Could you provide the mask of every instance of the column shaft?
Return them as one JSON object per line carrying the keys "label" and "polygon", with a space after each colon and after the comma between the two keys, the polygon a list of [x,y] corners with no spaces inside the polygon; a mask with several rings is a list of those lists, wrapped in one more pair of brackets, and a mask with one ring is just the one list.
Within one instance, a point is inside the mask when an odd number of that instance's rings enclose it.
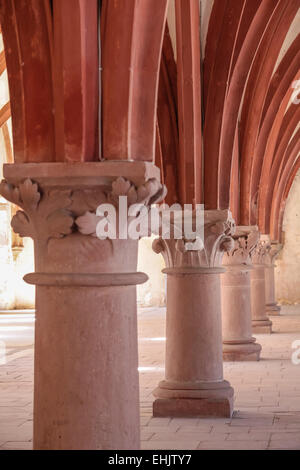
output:
{"label": "column shaft", "polygon": [[267,314],[270,315],[279,315],[281,310],[277,303],[275,299],[275,276],[274,272],[276,266],[272,265],[270,266],[266,266],[265,268],[265,272],[266,294],[266,306]]}
{"label": "column shaft", "polygon": [[78,287],[37,286],[36,306],[34,409],[34,449],[135,449],[139,447],[139,404],[136,304],[135,286],[119,287]]}
{"label": "column shaft", "polygon": [[223,357],[225,361],[258,361],[260,358],[261,346],[256,344],[256,340],[252,335],[251,310],[251,297],[250,276],[251,266],[239,265],[241,266],[227,266],[227,270],[222,276],[222,313],[223,335]]}
{"label": "column shaft", "polygon": [[272,333],[272,322],[268,318],[265,307],[266,303],[265,298],[265,270],[263,265],[258,265],[254,264],[254,268],[251,272],[251,298],[252,320],[252,324],[253,332],[257,334],[268,334]]}
{"label": "column shaft", "polygon": [[218,382],[223,380],[222,351],[222,342],[220,292],[220,273],[175,274],[169,273],[167,283],[167,315],[166,326],[167,332],[166,355],[166,382],[179,382],[183,385],[196,383],[200,381],[205,382]]}
{"label": "column shaft", "polygon": [[281,310],[280,306],[276,303],[275,288],[275,260],[284,246],[277,242],[271,242],[271,247],[266,258],[265,263],[265,276],[266,298],[266,308],[267,314],[271,316],[280,315],[280,310]]}

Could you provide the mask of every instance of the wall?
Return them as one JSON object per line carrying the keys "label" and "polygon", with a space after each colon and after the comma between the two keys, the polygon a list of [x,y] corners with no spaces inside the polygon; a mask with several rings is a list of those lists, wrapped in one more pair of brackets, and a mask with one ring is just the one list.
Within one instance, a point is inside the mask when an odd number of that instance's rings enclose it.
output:
{"label": "wall", "polygon": [[10,220],[11,216],[10,205],[0,196],[0,309],[6,310],[14,308],[14,273],[13,256],[11,244],[11,239]]}
{"label": "wall", "polygon": [[284,247],[276,263],[277,267],[275,271],[276,293],[276,297],[280,303],[289,304],[293,304],[300,303],[300,171],[299,171],[292,186],[287,202],[284,217],[283,229],[285,233],[285,240]]}
{"label": "wall", "polygon": [[143,239],[139,243],[139,249],[138,270],[147,274],[149,278],[148,282],[137,287],[137,301],[140,306],[165,306],[165,275],[161,273],[165,266],[164,261],[162,256],[154,253],[152,249],[152,243],[155,237]]}
{"label": "wall", "polygon": [[35,287],[24,282],[23,278],[25,274],[29,273],[34,272],[34,257],[33,242],[31,238],[23,239],[24,248],[15,256],[14,267],[14,309],[29,309],[34,308],[35,300]]}
{"label": "wall", "polygon": [[34,267],[33,244],[31,239],[23,239],[24,247],[12,247],[12,233],[10,225],[11,215],[11,205],[1,197],[0,200],[0,310],[26,309],[34,307],[35,287],[28,285],[23,281],[23,276],[27,273],[34,271]]}

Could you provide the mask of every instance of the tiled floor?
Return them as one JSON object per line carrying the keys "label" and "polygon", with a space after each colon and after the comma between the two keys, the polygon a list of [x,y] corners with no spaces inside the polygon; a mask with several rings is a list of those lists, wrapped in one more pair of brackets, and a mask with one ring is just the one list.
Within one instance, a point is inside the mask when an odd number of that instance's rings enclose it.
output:
{"label": "tiled floor", "polygon": [[[151,417],[152,391],[164,374],[164,309],[141,309],[139,315],[140,374],[141,404],[142,449],[237,449],[300,449],[300,365],[293,365],[291,359],[293,352],[292,345],[296,340],[300,340],[300,307],[284,307],[282,316],[274,319],[274,335],[261,335],[257,337],[263,348],[262,360],[258,363],[224,363],[225,376],[236,389],[235,411],[233,419],[156,419]],[[30,449],[32,436],[32,391],[33,369],[33,338],[34,318],[33,313],[8,315],[0,314],[0,449]],[[6,347],[6,362],[3,359],[4,342]]]}

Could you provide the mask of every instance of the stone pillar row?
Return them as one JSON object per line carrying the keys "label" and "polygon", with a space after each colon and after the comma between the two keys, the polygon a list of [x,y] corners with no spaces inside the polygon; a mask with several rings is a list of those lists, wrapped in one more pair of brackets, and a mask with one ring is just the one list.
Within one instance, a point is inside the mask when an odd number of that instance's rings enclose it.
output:
{"label": "stone pillar row", "polygon": [[[139,449],[139,401],[136,296],[136,285],[147,281],[147,275],[137,272],[138,239],[100,239],[95,235],[99,217],[95,212],[100,203],[112,203],[118,212],[119,196],[128,196],[128,204],[139,203],[147,207],[164,199],[165,189],[160,183],[159,170],[149,162],[123,162],[14,164],[4,166],[5,180],[1,183],[0,194],[14,204],[22,208],[13,218],[12,227],[19,236],[33,238],[35,250],[35,272],[25,276],[25,281],[36,286],[35,369],[34,376],[34,449]],[[251,333],[270,333],[272,324],[266,314],[265,259],[271,248],[267,240],[259,240],[257,227],[235,227],[230,211],[204,211],[203,236],[194,240],[183,238],[179,240],[159,238],[153,244],[154,251],[163,255],[166,265],[167,285],[166,356],[165,379],[154,390],[153,416],[207,416],[230,417],[233,412],[233,389],[223,376],[223,360],[259,360],[261,348]],[[273,292],[268,297],[269,305],[273,304]]]}

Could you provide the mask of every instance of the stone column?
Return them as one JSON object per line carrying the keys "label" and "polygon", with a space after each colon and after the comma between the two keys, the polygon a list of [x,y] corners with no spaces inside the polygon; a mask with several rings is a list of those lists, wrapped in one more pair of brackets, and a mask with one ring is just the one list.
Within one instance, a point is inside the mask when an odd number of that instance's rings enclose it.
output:
{"label": "stone column", "polygon": [[250,273],[253,268],[251,263],[250,254],[255,248],[259,238],[258,227],[243,227],[241,226],[236,229],[234,236],[234,249],[226,254],[223,259],[223,266],[226,267],[226,272],[222,276],[222,314],[223,336],[223,359],[226,361],[258,361],[260,358],[261,347],[252,335],[251,306],[251,288]]}
{"label": "stone column", "polygon": [[262,236],[254,251],[252,252],[251,257],[254,269],[251,272],[251,298],[252,320],[252,329],[255,334],[272,334],[272,323],[269,319],[266,313],[265,280],[265,259],[270,249],[270,242]]}
{"label": "stone column", "polygon": [[221,297],[220,276],[224,270],[221,265],[223,253],[232,247],[231,235],[235,228],[229,211],[205,211],[204,220],[204,240],[189,241],[184,239],[178,240],[166,240],[159,238],[153,244],[154,251],[163,255],[167,267],[164,271],[167,275],[167,301],[165,378],[154,392],[156,399],[153,406],[153,414],[157,417],[200,417],[207,416],[230,417],[233,411],[233,398],[234,392],[230,385],[223,377],[221,307]]}
{"label": "stone column", "polygon": [[276,242],[271,242],[271,248],[265,261],[265,274],[266,304],[266,308],[267,314],[273,316],[280,315],[281,307],[277,304],[275,294],[275,273],[274,273],[276,265],[275,264],[276,259],[283,248],[283,245]]}
{"label": "stone column", "polygon": [[18,212],[11,222],[14,230],[22,236],[33,237],[35,247],[35,273],[25,276],[27,282],[36,285],[36,312],[34,390],[34,449],[138,449],[140,444],[139,433],[139,402],[136,297],[136,285],[145,282],[147,278],[146,274],[136,272],[138,240],[100,239],[96,237],[96,227],[99,220],[94,212],[100,203],[111,202],[118,208],[119,195],[127,195],[130,201],[143,203],[146,207],[160,198],[163,189],[159,183],[159,170],[151,164],[123,162],[99,162],[68,164],[62,163],[9,165],[4,168],[5,181],[1,183],[1,193],[5,198],[21,207],[25,212]]}

